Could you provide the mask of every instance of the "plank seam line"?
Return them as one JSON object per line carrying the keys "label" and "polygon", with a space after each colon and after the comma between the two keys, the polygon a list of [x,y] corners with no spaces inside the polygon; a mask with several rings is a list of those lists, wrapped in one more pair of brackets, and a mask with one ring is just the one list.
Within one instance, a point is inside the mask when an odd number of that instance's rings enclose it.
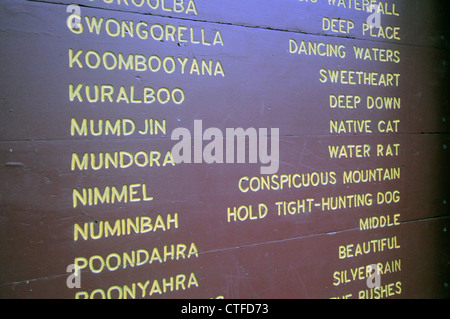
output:
{"label": "plank seam line", "polygon": [[[166,140],[173,141],[169,136],[163,137],[165,136],[146,138],[128,138],[121,137],[103,138],[85,138],[76,136],[73,139],[69,138],[64,138],[58,139],[58,138],[22,139],[16,139],[4,140],[0,138],[0,143],[30,142],[68,142],[66,141],[75,142],[95,142],[118,141],[126,142],[131,141],[164,141]],[[411,133],[397,132],[399,133],[381,134],[383,133],[370,134],[366,133],[358,134],[337,134],[333,135],[327,134],[289,134],[279,135],[280,138],[296,138],[294,137],[302,138],[306,138],[315,137],[319,138],[332,137],[343,137],[341,138],[350,137],[380,137],[413,136],[411,135],[428,136],[426,135],[434,136],[439,135],[443,137],[450,134],[450,132],[433,132],[428,133],[420,132],[416,133],[412,132]],[[180,140],[173,140],[175,143]],[[270,137],[271,133],[266,135]],[[223,140],[227,137],[223,136]]]}

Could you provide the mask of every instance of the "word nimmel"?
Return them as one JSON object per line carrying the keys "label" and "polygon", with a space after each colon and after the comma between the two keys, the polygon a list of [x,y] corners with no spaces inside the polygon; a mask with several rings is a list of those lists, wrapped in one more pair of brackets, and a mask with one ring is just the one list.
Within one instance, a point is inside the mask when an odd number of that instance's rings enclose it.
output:
{"label": "word nimmel", "polygon": [[[268,148],[268,128],[259,128],[258,133],[255,128],[249,128],[245,130],[242,128],[226,128],[225,138],[220,128],[208,128],[203,133],[202,120],[194,120],[194,128],[193,137],[191,137],[191,132],[186,128],[178,128],[174,129],[171,135],[171,140],[180,141],[173,146],[171,153],[176,164],[185,163],[192,163],[192,158],[191,154],[193,138],[193,163],[205,163],[209,164],[218,163],[235,163],[235,149],[236,153],[237,163],[246,163],[246,148],[248,151],[248,163],[258,163],[258,157],[261,164],[268,164],[268,166],[261,166],[260,171],[261,174],[273,174],[277,172],[279,167],[279,128],[271,128],[270,135],[270,155]],[[203,149],[203,141],[211,141],[206,145]],[[224,141],[226,147],[224,156]],[[238,141],[235,148],[235,139]],[[249,142],[247,148],[246,138]]]}

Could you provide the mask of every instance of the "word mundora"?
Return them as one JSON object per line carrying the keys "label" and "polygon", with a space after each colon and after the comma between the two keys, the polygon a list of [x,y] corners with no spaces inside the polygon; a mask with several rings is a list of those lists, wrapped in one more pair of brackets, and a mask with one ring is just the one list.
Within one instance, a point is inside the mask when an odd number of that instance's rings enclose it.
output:
{"label": "word mundora", "polygon": [[[260,167],[261,174],[273,174],[277,172],[279,167],[279,128],[271,128],[270,143],[271,152],[268,155],[268,135],[267,128],[260,128],[258,134],[256,128],[249,128],[245,130],[242,128],[226,128],[225,140],[226,150],[226,154],[224,159],[224,136],[221,130],[217,128],[208,128],[203,133],[202,124],[202,120],[194,120],[193,145],[193,163],[203,163],[203,161],[208,164],[219,163],[235,163],[235,148],[236,150],[237,163],[246,163],[246,141],[247,137],[249,141],[248,148],[248,153],[249,163],[257,163],[258,155],[260,163],[269,165]],[[185,128],[176,128],[171,135],[171,140],[175,140],[180,141],[173,146],[171,153],[176,164],[185,163],[192,163],[192,158],[191,154],[192,144],[191,132]],[[203,149],[203,141],[212,141],[207,144]],[[235,139],[237,139],[236,148],[235,145]]]}
{"label": "word mundora", "polygon": [[120,151],[93,153],[85,153],[81,155],[72,152],[71,169],[72,171],[77,170],[87,170],[91,169],[94,170],[118,168],[128,168],[132,166],[142,167],[157,167],[176,166],[171,155],[170,151],[168,151],[164,154],[157,150],[145,151],[141,150],[136,152]]}

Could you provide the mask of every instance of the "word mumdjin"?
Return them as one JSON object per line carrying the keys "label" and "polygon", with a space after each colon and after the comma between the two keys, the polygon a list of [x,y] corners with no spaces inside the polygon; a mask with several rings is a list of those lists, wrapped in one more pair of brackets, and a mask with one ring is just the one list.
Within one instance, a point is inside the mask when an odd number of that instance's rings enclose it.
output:
{"label": "word mumdjin", "polygon": [[[225,137],[220,129],[216,128],[209,128],[203,131],[202,124],[202,120],[194,120],[194,131],[192,137],[190,131],[186,128],[178,128],[174,129],[171,135],[171,140],[180,141],[173,146],[171,153],[176,164],[185,163],[205,163],[209,164],[216,163],[235,163],[235,149],[237,159],[236,163],[246,163],[246,138],[248,138],[248,157],[249,163],[258,163],[258,156],[260,164],[267,164],[269,165],[260,167],[260,174],[273,174],[277,172],[279,167],[279,128],[270,128],[270,154],[268,154],[268,139],[267,128],[259,128],[258,132],[255,128],[249,128],[245,130],[242,128],[226,128]],[[212,141],[207,144],[203,149],[203,141]],[[192,144],[193,139],[193,162],[191,157]],[[224,160],[224,141],[226,147]],[[237,142],[235,148],[235,138]]]}

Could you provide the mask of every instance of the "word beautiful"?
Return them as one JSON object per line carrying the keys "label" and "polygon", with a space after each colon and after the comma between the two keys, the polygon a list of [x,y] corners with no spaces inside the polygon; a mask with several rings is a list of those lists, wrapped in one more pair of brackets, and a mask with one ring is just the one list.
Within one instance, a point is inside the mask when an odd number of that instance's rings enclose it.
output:
{"label": "word beautiful", "polygon": [[[263,164],[270,164],[260,168],[260,174],[273,174],[277,172],[279,167],[279,128],[271,128],[271,135],[270,156],[268,153],[268,143],[267,128],[260,128],[258,134],[255,128],[249,128],[245,130],[242,128],[227,128],[225,137],[226,149],[226,163],[235,163],[235,147],[234,140],[237,139],[236,151],[237,163],[246,163],[246,137],[249,141],[248,150],[249,163],[257,163],[257,157],[259,154],[259,161]],[[224,137],[222,131],[217,128],[208,128],[203,133],[202,124],[202,120],[194,120],[194,134],[193,139],[194,163],[202,163],[204,161],[209,164],[216,163],[224,163]],[[185,128],[176,128],[171,135],[171,140],[179,140],[179,142],[173,146],[171,153],[176,164],[183,163],[192,163],[191,150],[192,146],[191,139],[191,134],[189,130]],[[203,150],[203,141],[212,141],[208,143]]]}

